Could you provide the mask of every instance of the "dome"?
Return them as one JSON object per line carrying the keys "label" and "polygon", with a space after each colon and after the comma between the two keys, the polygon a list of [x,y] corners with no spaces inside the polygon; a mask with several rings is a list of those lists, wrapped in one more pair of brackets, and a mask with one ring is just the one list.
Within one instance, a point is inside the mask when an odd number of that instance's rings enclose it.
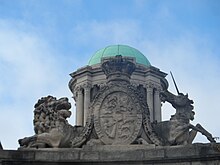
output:
{"label": "dome", "polygon": [[118,55],[121,55],[125,57],[134,57],[136,59],[136,63],[141,64],[148,67],[149,66],[151,65],[147,58],[139,51],[136,49],[126,45],[111,45],[97,51],[90,59],[88,65],[93,65],[101,63],[101,58],[104,57],[110,57]]}

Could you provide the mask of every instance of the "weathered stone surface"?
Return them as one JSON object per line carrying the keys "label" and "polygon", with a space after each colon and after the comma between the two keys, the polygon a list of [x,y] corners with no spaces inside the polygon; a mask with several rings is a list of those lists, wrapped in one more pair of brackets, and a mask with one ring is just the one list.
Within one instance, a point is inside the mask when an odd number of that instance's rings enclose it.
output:
{"label": "weathered stone surface", "polygon": [[144,159],[161,159],[165,157],[165,150],[161,148],[159,148],[152,150],[153,149],[149,149],[145,150],[144,155]]}
{"label": "weathered stone surface", "polygon": [[[88,118],[86,123],[85,128],[80,136],[72,140],[72,147],[80,147],[86,144],[90,145],[95,144],[95,140],[98,144],[113,145],[128,145],[133,143],[162,145],[162,143],[153,130],[150,119],[150,115],[148,107],[146,101],[146,97],[143,88],[134,86],[130,84],[130,77],[135,68],[133,61],[133,59],[127,58],[123,58],[120,56],[116,56],[115,58],[105,59],[102,64],[102,68],[107,78],[107,83],[100,88],[98,90],[90,106]],[[96,137],[91,137],[92,132]],[[100,141],[98,143],[98,138]]]}
{"label": "weathered stone surface", "polygon": [[43,97],[35,104],[34,117],[33,124],[34,122],[34,130],[36,134],[33,136],[24,138],[19,140],[19,143],[22,148],[55,148],[59,147],[62,148],[66,148],[70,147],[70,142],[74,137],[78,135],[82,128],[76,126],[74,127],[69,124],[67,120],[71,115],[71,111],[68,110],[71,108],[71,105],[66,97],[58,99],[52,96],[46,96],[48,97]]}
{"label": "weathered stone surface", "polygon": [[100,106],[99,102],[95,102],[98,103],[94,105],[94,124],[96,132],[100,139],[106,144],[111,144],[115,145],[117,144],[121,145],[126,144],[131,144],[137,137],[141,127],[142,121],[142,115],[141,106],[138,100],[133,93],[129,92],[129,90],[125,87],[116,85],[118,86],[113,86],[105,91],[100,95],[99,100],[102,100],[102,104]]}
{"label": "weathered stone surface", "polygon": [[103,145],[91,147],[86,147],[78,149],[24,149],[16,151],[4,150],[0,150],[0,164],[5,165],[12,164],[16,165],[25,164],[30,164],[34,165],[43,164],[55,165],[60,164],[66,165],[71,164],[111,164],[135,164],[170,165],[174,165],[178,164],[185,165],[218,165],[220,161],[220,152],[215,146],[208,144],[192,144],[194,145],[178,146],[168,147],[154,146],[148,147],[150,146],[138,145],[121,146],[107,145]]}
{"label": "weathered stone surface", "polygon": [[167,121],[156,124],[154,128],[158,135],[164,140],[166,145],[183,145],[192,144],[193,141],[197,133],[198,132],[202,133],[210,142],[214,143],[216,142],[212,135],[199,124],[195,126],[191,124],[190,125],[190,120],[194,120],[195,111],[194,113],[193,108],[194,110],[193,104],[193,100],[188,99],[188,94],[184,95],[184,94],[178,92],[178,95],[175,95],[166,90],[162,91],[161,91],[160,95],[161,99],[164,103],[166,101],[168,102],[175,108],[176,112],[173,116],[172,114],[170,121]]}
{"label": "weathered stone surface", "polygon": [[99,155],[100,153],[96,151],[81,151],[80,154],[80,160],[84,160],[91,161],[99,160],[100,156]]}

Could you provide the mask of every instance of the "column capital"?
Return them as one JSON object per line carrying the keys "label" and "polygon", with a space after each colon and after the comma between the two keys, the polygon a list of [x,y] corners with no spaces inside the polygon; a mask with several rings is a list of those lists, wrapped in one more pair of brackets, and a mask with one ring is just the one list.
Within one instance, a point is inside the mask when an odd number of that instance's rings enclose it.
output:
{"label": "column capital", "polygon": [[101,88],[103,88],[105,85],[105,83],[103,82],[96,84]]}
{"label": "column capital", "polygon": [[83,89],[81,85],[77,86],[76,86],[74,90],[74,95],[77,95],[82,94]]}
{"label": "column capital", "polygon": [[146,88],[152,88],[152,90],[155,86],[155,84],[154,83],[150,81],[151,82],[148,82],[145,84]]}
{"label": "column capital", "polygon": [[137,82],[133,81],[132,81],[129,83],[133,86],[138,87],[139,84]]}
{"label": "column capital", "polygon": [[86,91],[84,92],[88,92],[92,87],[92,84],[87,82],[87,83],[82,84],[82,88]]}
{"label": "column capital", "polygon": [[162,88],[160,84],[155,84],[155,92],[159,92],[159,94],[162,90]]}
{"label": "column capital", "polygon": [[159,95],[160,92],[156,87],[154,91],[155,95]]}
{"label": "column capital", "polygon": [[138,85],[143,85],[143,82],[135,80],[131,80],[130,83],[132,85],[136,87],[140,86]]}

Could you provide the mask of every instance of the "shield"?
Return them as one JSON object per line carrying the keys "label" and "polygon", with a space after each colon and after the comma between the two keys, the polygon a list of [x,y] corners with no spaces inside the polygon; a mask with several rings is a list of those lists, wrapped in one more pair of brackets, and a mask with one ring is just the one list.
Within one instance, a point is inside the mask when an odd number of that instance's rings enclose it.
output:
{"label": "shield", "polygon": [[113,145],[118,144],[122,145],[131,144],[137,137],[141,128],[142,120],[142,107],[139,101],[134,92],[130,91],[131,89],[127,87],[117,86],[113,86],[110,88],[108,88],[101,93],[98,97],[95,104],[93,105],[94,121],[94,126],[97,134],[101,141],[105,144]]}

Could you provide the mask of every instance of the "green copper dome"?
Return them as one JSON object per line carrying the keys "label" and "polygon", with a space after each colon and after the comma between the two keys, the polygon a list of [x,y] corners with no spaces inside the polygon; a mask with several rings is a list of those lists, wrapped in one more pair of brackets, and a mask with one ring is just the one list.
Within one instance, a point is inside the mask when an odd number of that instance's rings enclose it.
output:
{"label": "green copper dome", "polygon": [[110,45],[112,46],[108,46],[99,50],[93,55],[89,61],[88,65],[93,65],[101,63],[101,58],[104,57],[110,57],[118,55],[121,55],[127,57],[133,57],[135,58],[137,63],[140,64],[147,66],[149,66],[151,65],[147,58],[139,51],[136,49],[129,46],[123,45]]}

